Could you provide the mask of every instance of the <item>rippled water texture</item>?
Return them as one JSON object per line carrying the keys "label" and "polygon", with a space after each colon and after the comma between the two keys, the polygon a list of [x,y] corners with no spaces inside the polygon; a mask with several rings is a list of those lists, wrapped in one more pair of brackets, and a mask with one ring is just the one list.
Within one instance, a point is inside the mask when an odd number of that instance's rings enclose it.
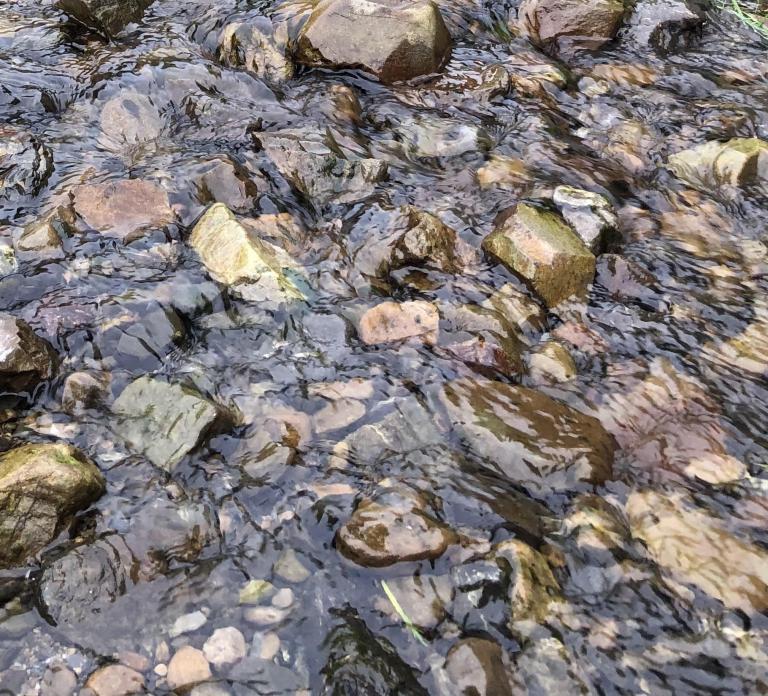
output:
{"label": "rippled water texture", "polygon": [[[311,6],[239,0],[158,0],[111,43],[69,21],[46,0],[0,0],[0,122],[33,133],[50,151],[53,171],[40,188],[0,200],[0,242],[15,249],[17,267],[0,280],[0,310],[23,319],[61,355],[61,368],[27,403],[9,402],[0,413],[0,445],[4,450],[32,442],[66,441],[89,456],[104,474],[107,492],[26,565],[0,570],[0,694],[76,694],[97,668],[119,661],[139,674],[147,694],[168,694],[168,659],[187,645],[201,650],[218,628],[234,627],[244,636],[246,658],[211,670],[210,685],[195,694],[579,694],[768,694],[768,280],[768,186],[693,190],[664,167],[669,155],[714,139],[768,137],[768,56],[764,47],[717,14],[688,47],[665,56],[623,40],[555,60],[505,28],[515,3],[450,0],[441,6],[454,42],[452,58],[438,77],[388,87],[355,70],[298,70],[290,80],[261,78],[216,60],[217,37],[227,23],[266,14],[295,33]],[[559,184],[603,194],[616,211],[619,232],[584,301],[571,300],[548,312],[522,282],[480,249],[500,213],[523,200],[549,202]],[[293,264],[287,305],[233,291],[202,265],[189,239],[194,224],[215,200],[222,200]],[[170,204],[143,234],[131,235],[144,204],[126,205],[110,234],[100,232],[98,203],[79,202],[89,225],[54,227],[62,246],[24,248],[22,232],[69,204],[77,185],[149,181],[167,191]],[[326,175],[274,159],[287,138],[387,164],[368,182],[354,181],[355,195],[328,189]],[[459,234],[456,255],[430,266],[400,255],[382,271],[382,250],[409,226],[407,206],[433,214]],[[365,339],[362,312],[384,300],[419,301],[421,337],[389,344]],[[178,410],[154,411],[154,427],[124,418],[157,384],[146,377],[181,386],[163,397]],[[488,92],[479,74],[494,63],[511,75],[513,89]],[[199,417],[209,428],[199,444],[182,433]],[[174,426],[183,437],[170,445],[160,433]],[[74,372],[91,397],[72,395]]]}

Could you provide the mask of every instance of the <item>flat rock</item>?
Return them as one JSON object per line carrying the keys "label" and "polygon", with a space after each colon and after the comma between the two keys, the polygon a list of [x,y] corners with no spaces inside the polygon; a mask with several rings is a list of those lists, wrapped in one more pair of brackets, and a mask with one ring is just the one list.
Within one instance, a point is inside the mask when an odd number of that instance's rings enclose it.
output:
{"label": "flat rock", "polygon": [[177,384],[171,384],[148,377],[141,377],[127,386],[113,404],[113,412],[119,417],[115,430],[133,447],[144,454],[152,463],[161,468],[172,470],[184,456],[198,445],[222,414],[216,405],[191,389]]}
{"label": "flat rock", "polygon": [[148,7],[155,0],[56,0],[56,7],[64,12],[75,20],[88,27],[103,33],[108,37],[112,37],[119,33],[127,24],[139,21]]}
{"label": "flat rock", "polygon": [[135,179],[125,179],[101,184],[80,186],[75,189],[73,204],[75,212],[87,227],[108,236],[116,237],[125,243],[132,241],[148,231],[161,229],[172,223],[175,217],[169,203],[167,194],[163,188],[151,182]]}
{"label": "flat rock", "polygon": [[212,675],[209,664],[202,651],[189,646],[182,646],[173,656],[168,665],[167,682],[169,687],[175,690],[190,687],[210,679]]}
{"label": "flat rock", "polygon": [[303,28],[297,42],[296,56],[300,63],[314,67],[359,68],[371,73],[383,82],[390,83],[433,73],[439,70],[449,57],[451,48],[451,38],[436,4],[430,1],[403,2],[399,0],[326,0],[319,4]]}
{"label": "flat rock", "polygon": [[222,203],[234,212],[247,212],[253,209],[256,205],[259,192],[259,187],[248,175],[245,170],[227,157],[214,158],[203,164],[198,175],[195,179],[195,183],[197,198],[206,205],[217,202]]}
{"label": "flat rock", "polygon": [[584,297],[595,273],[596,261],[594,256],[575,233],[560,216],[525,203],[517,205],[509,215],[483,242],[483,249],[529,283],[550,308],[572,296]]}
{"label": "flat rock", "polygon": [[470,451],[492,469],[534,492],[571,490],[581,482],[600,483],[611,478],[615,443],[596,418],[586,415],[537,391],[490,380],[464,378],[447,384],[439,391],[437,399],[456,433],[466,444]]}
{"label": "flat rock", "polygon": [[74,513],[87,507],[105,491],[105,481],[99,469],[77,449],[65,444],[29,444],[10,450],[0,456],[0,568],[20,564],[54,539]]}
{"label": "flat rock", "polygon": [[436,342],[439,328],[439,315],[436,307],[431,303],[424,301],[413,301],[400,303],[391,301],[382,303],[366,311],[359,321],[359,334],[362,341],[369,345],[379,344],[403,340],[416,337],[421,338],[426,344],[432,344]]}
{"label": "flat rock", "polygon": [[58,356],[52,345],[37,335],[27,323],[9,314],[0,313],[0,394],[7,393],[29,395],[41,381],[52,379],[60,362]]}
{"label": "flat rock", "polygon": [[139,672],[126,666],[120,665],[109,665],[99,669],[90,676],[86,683],[86,687],[92,690],[96,696],[126,696],[144,693],[144,678]]}
{"label": "flat rock", "polygon": [[157,107],[148,96],[132,90],[123,90],[105,103],[101,111],[100,122],[101,134],[99,140],[100,144],[110,151],[122,154],[132,149],[155,141],[163,132],[164,122]]}

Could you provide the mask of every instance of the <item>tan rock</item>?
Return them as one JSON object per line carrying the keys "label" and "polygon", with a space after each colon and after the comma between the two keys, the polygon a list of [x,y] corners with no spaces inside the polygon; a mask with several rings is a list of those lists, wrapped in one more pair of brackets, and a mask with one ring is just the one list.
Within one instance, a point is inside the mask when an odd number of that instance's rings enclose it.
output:
{"label": "tan rock", "polygon": [[528,375],[536,382],[567,382],[572,380],[576,377],[577,371],[573,358],[569,352],[562,344],[555,341],[547,341],[535,351],[527,356]]}
{"label": "tan rock", "polygon": [[91,689],[98,696],[126,696],[133,694],[144,693],[144,678],[140,673],[124,665],[110,665],[99,669],[91,675],[86,683],[86,687]]}
{"label": "tan rock", "polygon": [[401,303],[391,301],[380,304],[370,309],[362,316],[359,326],[360,337],[363,342],[370,345],[402,340],[419,336],[426,344],[434,344],[437,340],[439,324],[439,315],[435,306],[428,302],[422,301],[413,301]]}
{"label": "tan rock", "polygon": [[209,664],[202,651],[189,646],[184,646],[174,654],[168,666],[167,683],[171,689],[178,689],[192,686],[210,679],[212,675]]}

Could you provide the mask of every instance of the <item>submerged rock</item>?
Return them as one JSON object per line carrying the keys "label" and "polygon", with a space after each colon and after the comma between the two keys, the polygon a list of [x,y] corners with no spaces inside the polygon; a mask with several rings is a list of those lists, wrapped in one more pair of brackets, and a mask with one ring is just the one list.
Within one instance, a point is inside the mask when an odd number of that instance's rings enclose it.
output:
{"label": "submerged rock", "polygon": [[53,540],[74,513],[86,507],[101,496],[105,489],[105,481],[97,467],[75,448],[65,444],[32,444],[16,448],[0,455],[0,568],[20,564]]}
{"label": "submerged rock", "polygon": [[[420,629],[429,631],[435,629],[446,617],[446,608],[450,605],[453,588],[449,576],[418,574],[420,575],[392,579],[388,581],[389,588],[399,604],[414,626]],[[383,597],[376,605],[377,609],[389,615],[394,620],[399,620],[399,616],[389,599]]]}
{"label": "submerged rock", "polygon": [[529,643],[522,652],[517,655],[512,673],[514,693],[523,696],[542,696],[552,694],[560,696],[580,696],[591,691],[592,687],[587,685],[586,680],[582,678],[578,665],[570,655],[563,644],[555,638],[542,638]]}
{"label": "submerged rock", "polygon": [[82,24],[105,34],[109,37],[113,37],[130,23],[139,21],[147,8],[151,5],[154,0],[56,0],[56,6],[71,17]]}
{"label": "submerged rock", "polygon": [[123,665],[114,664],[100,668],[89,677],[85,686],[97,696],[127,696],[131,694],[140,694],[145,693],[143,676],[135,670]]}
{"label": "submerged rock", "polygon": [[642,47],[650,46],[664,52],[680,49],[687,47],[704,23],[704,15],[700,8],[691,0],[642,0],[634,5],[630,16],[626,23],[626,27],[622,34],[624,38]]}
{"label": "submerged rock", "polygon": [[6,244],[0,243],[0,279],[6,276],[14,274],[18,271],[18,261],[12,247]]}
{"label": "submerged rock", "polygon": [[51,379],[55,374],[59,361],[58,355],[51,344],[37,335],[27,323],[9,314],[0,313],[0,395],[5,393],[29,395],[40,382]]}
{"label": "submerged rock", "polygon": [[245,228],[225,205],[217,203],[210,207],[195,225],[189,241],[214,279],[223,284],[234,287],[244,298],[254,301],[289,302],[305,298],[288,274],[297,275],[298,267],[276,247],[257,238]]}
{"label": "submerged rock", "polygon": [[594,256],[579,238],[558,215],[522,202],[514,208],[511,213],[483,242],[483,249],[528,282],[550,308],[573,295],[583,297],[594,277],[596,261]]}
{"label": "submerged rock", "polygon": [[612,237],[617,236],[618,219],[609,202],[605,197],[595,193],[563,185],[554,188],[553,200],[560,210],[562,216],[595,256],[603,252]]}
{"label": "submerged rock", "polygon": [[53,171],[53,160],[50,150],[32,134],[9,125],[0,125],[0,200],[14,195],[35,195],[42,189]]}
{"label": "submerged rock", "polygon": [[326,0],[317,6],[298,38],[296,55],[299,62],[312,67],[359,68],[371,73],[386,84],[437,72],[450,56],[451,38],[436,4],[430,0],[404,3],[399,0]]}
{"label": "submerged rock", "polygon": [[600,483],[611,478],[615,443],[598,420],[534,390],[487,380],[465,378],[446,384],[439,393],[438,399],[455,431],[466,443],[470,451],[492,468],[516,483],[537,492],[572,490],[580,482]]}
{"label": "submerged rock", "polygon": [[221,62],[232,67],[242,67],[260,77],[276,81],[285,81],[293,77],[294,67],[291,58],[287,55],[288,33],[286,25],[273,23],[268,17],[258,16],[242,22],[233,22],[224,27],[219,38],[217,56]]}
{"label": "submerged rock", "polygon": [[104,235],[117,237],[124,243],[128,243],[150,231],[164,228],[173,222],[175,217],[168,200],[168,196],[163,188],[153,182],[134,179],[126,179],[102,184],[78,186],[73,193],[73,207],[75,212],[87,227],[100,232]]}
{"label": "submerged rock", "polygon": [[150,98],[133,90],[123,90],[105,103],[101,111],[100,122],[101,133],[99,141],[109,151],[121,153],[128,149],[155,141],[162,133],[164,124],[159,111]]}
{"label": "submerged rock", "polygon": [[524,31],[533,43],[543,48],[557,52],[566,51],[576,47],[597,48],[614,38],[618,32],[625,10],[624,4],[619,0],[523,0],[517,13]]}
{"label": "submerged rock", "polygon": [[231,626],[218,629],[208,638],[203,647],[203,653],[208,662],[218,668],[224,667],[237,663],[247,655],[247,648],[244,636],[237,628]]}
{"label": "submerged rock", "polygon": [[528,375],[535,383],[560,382],[567,382],[573,380],[577,374],[577,369],[571,354],[562,344],[555,341],[547,341],[527,356]]}
{"label": "submerged rock", "polygon": [[433,304],[423,301],[413,301],[400,303],[391,301],[382,303],[368,310],[360,319],[359,328],[360,339],[366,344],[371,345],[403,340],[416,337],[420,338],[427,344],[436,343],[439,324],[439,316],[436,308]]}
{"label": "submerged rock", "polygon": [[398,239],[393,248],[387,267],[391,270],[408,266],[432,266],[449,273],[457,273],[463,268],[468,252],[465,245],[453,229],[445,224],[437,217],[429,213],[413,208],[407,208],[403,211],[408,217],[408,230]]}
{"label": "submerged rock", "polygon": [[169,687],[174,690],[181,690],[209,680],[212,676],[209,664],[202,651],[187,645],[180,648],[173,656],[168,665],[167,682]]}
{"label": "submerged rock", "polygon": [[197,446],[216,422],[221,419],[222,414],[216,405],[191,389],[177,384],[171,384],[148,377],[141,377],[127,386],[113,404],[113,411],[119,418],[115,429],[120,435],[158,467],[171,470],[179,463],[184,456]]}
{"label": "submerged rock", "polygon": [[741,187],[768,181],[768,142],[755,138],[734,138],[724,143],[711,141],[670,156],[668,160],[668,168],[678,177],[695,188],[711,189],[726,185]]}
{"label": "submerged rock", "polygon": [[259,187],[240,166],[228,158],[221,157],[212,159],[204,164],[199,174],[195,180],[197,198],[204,204],[219,202],[236,212],[248,212],[255,207],[259,191]]}
{"label": "submerged rock", "polygon": [[472,694],[476,696],[512,696],[513,692],[511,688],[506,654],[498,643],[482,638],[465,638],[456,643],[449,651],[446,658],[445,670],[457,695]]}
{"label": "submerged rock", "polygon": [[63,257],[62,242],[59,231],[66,227],[53,217],[27,225],[22,234],[16,242],[16,248],[20,253],[34,252],[37,258],[52,257]]}

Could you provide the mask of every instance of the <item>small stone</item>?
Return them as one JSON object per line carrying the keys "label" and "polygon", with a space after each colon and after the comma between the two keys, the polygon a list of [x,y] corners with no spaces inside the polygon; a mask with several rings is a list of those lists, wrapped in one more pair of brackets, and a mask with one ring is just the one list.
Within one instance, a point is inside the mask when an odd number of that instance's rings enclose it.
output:
{"label": "small stone", "polygon": [[259,604],[261,600],[272,595],[275,591],[274,586],[268,581],[260,579],[251,580],[240,590],[239,597],[239,604]]}
{"label": "small stone", "polygon": [[365,344],[372,345],[403,340],[416,337],[421,338],[426,344],[434,344],[437,340],[439,324],[439,315],[435,306],[429,302],[421,301],[413,301],[400,303],[391,301],[382,303],[366,311],[360,320],[359,327],[360,338]]}
{"label": "small stone", "polygon": [[212,675],[209,664],[202,651],[189,646],[184,646],[175,653],[168,666],[167,680],[168,686],[172,689],[178,689],[192,686],[210,679]]}
{"label": "small stone", "polygon": [[242,633],[235,627],[218,628],[205,643],[203,647],[203,653],[208,662],[218,668],[234,664],[244,658],[247,653],[246,642]]}
{"label": "small stone", "polygon": [[169,631],[169,636],[173,638],[186,633],[196,631],[207,623],[207,617],[199,610],[187,614],[177,618],[173,625]]}
{"label": "small stone", "polygon": [[279,636],[275,633],[270,631],[264,634],[255,634],[253,640],[253,651],[257,654],[260,659],[271,660],[276,656],[280,649],[281,642]]}
{"label": "small stone", "polygon": [[18,262],[12,247],[4,243],[0,243],[0,279],[9,275],[16,273],[18,270]]}
{"label": "small stone", "polygon": [[105,373],[76,372],[68,375],[64,383],[62,398],[62,409],[66,412],[72,414],[79,414],[102,403],[107,397],[110,379],[109,375]]}
{"label": "small stone", "polygon": [[310,572],[301,562],[294,550],[288,549],[283,553],[275,564],[273,568],[275,575],[288,582],[297,583],[301,583],[310,577]]}
{"label": "small stone", "polygon": [[260,626],[269,626],[281,623],[288,617],[289,613],[288,609],[282,609],[275,607],[252,607],[244,611],[244,617],[247,622]]}
{"label": "small stone", "polygon": [[534,352],[528,355],[527,359],[528,375],[537,383],[545,383],[550,382],[561,383],[573,380],[578,373],[573,358],[567,349],[561,344],[555,341],[547,341]]}
{"label": "small stone", "polygon": [[292,605],[294,601],[294,592],[289,588],[282,588],[272,597],[272,605],[279,608],[286,609]]}
{"label": "small stone", "polygon": [[32,223],[26,227],[16,243],[16,247],[19,252],[37,252],[41,254],[63,256],[62,249],[62,242],[55,224],[52,220],[45,220],[42,222]]}
{"label": "small stone", "polygon": [[156,665],[153,671],[158,676],[162,678],[166,677],[168,672],[168,668],[166,664],[162,663]]}
{"label": "small stone", "polygon": [[587,247],[595,254],[603,253],[609,242],[617,235],[618,219],[609,202],[605,197],[595,193],[567,186],[557,186],[553,194],[553,200],[560,210],[562,216],[570,226],[579,236]]}
{"label": "small stone", "polygon": [[41,686],[40,696],[73,696],[77,687],[77,676],[63,664],[57,664],[48,668],[44,674]]}
{"label": "small stone", "polygon": [[127,696],[131,694],[137,694],[144,693],[144,677],[138,672],[123,665],[109,665],[98,670],[91,675],[86,683],[86,687],[91,689],[96,696]]}
{"label": "small stone", "polygon": [[159,663],[167,663],[169,660],[171,655],[169,646],[167,642],[163,640],[158,645],[155,651],[155,661]]}
{"label": "small stone", "polygon": [[121,651],[116,656],[116,657],[120,663],[138,672],[144,672],[150,667],[150,661],[146,656],[130,651]]}

